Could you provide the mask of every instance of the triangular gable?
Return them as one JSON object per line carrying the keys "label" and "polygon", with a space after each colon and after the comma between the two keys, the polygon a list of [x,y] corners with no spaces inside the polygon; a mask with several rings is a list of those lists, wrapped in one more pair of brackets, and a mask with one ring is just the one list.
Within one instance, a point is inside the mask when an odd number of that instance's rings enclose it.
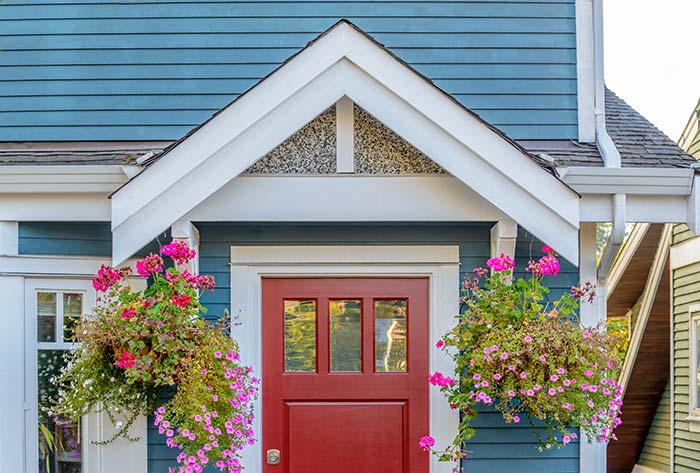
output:
{"label": "triangular gable", "polygon": [[446,170],[540,239],[555,247],[561,255],[577,265],[578,259],[578,195],[555,177],[535,163],[526,152],[347,21],[341,21],[216,115],[169,148],[140,174],[112,196],[113,259],[117,262],[123,261],[172,224],[341,98],[346,96]]}

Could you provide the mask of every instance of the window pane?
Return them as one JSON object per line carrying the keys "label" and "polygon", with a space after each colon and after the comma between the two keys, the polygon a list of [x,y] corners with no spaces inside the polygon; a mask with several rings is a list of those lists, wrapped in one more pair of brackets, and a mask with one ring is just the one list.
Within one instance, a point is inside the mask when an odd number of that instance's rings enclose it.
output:
{"label": "window pane", "polygon": [[38,342],[56,342],[56,293],[39,292],[37,295],[37,314],[38,318],[37,322],[38,330]]}
{"label": "window pane", "polygon": [[407,305],[405,300],[380,300],[375,302],[375,372],[405,372],[407,367],[406,356],[406,332],[407,326],[406,309]]}
{"label": "window pane", "polygon": [[312,300],[285,300],[284,305],[284,330],[285,372],[314,372],[316,368],[316,302]]}
{"label": "window pane", "polygon": [[56,400],[58,395],[58,388],[54,381],[64,363],[63,358],[64,350],[38,350],[38,380],[39,456],[39,462],[38,469],[40,473],[79,473],[81,469],[81,449],[80,426],[57,418],[49,414],[49,410]]}
{"label": "window pane", "polygon": [[330,325],[330,371],[335,372],[361,372],[361,300],[334,300],[329,303]]}
{"label": "window pane", "polygon": [[64,325],[63,329],[64,333],[63,337],[65,342],[69,342],[73,341],[74,329],[79,322],[82,314],[82,294],[76,293],[64,293],[63,297],[64,309],[64,316],[63,321]]}

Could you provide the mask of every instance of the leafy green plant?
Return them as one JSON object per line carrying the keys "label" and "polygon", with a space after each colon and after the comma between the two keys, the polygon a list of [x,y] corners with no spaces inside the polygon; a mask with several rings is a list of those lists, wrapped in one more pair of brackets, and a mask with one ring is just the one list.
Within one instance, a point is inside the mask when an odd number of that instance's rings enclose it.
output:
{"label": "leafy green plant", "polygon": [[[166,436],[167,446],[180,450],[177,470],[183,473],[199,472],[211,462],[221,471],[241,472],[240,451],[253,442],[253,401],[258,395],[258,379],[254,377],[251,368],[241,364],[237,345],[227,334],[229,327],[225,320],[218,325],[207,322],[199,315],[207,310],[198,302],[202,292],[215,288],[212,276],[190,274],[188,270],[166,269],[161,255],[151,254],[136,263],[136,270],[140,276],[150,278],[150,283],[144,291],[135,290],[130,283],[131,268],[116,269],[102,266],[92,284],[102,294],[94,311],[83,318],[75,331],[80,346],[68,356],[68,363],[56,381],[60,387],[59,400],[52,414],[75,421],[95,410],[105,411],[117,428],[116,435],[102,443],[108,443],[119,437],[131,438],[128,430],[138,415],[153,413],[160,433]],[[174,242],[161,248],[160,253],[181,265],[193,259],[196,253],[181,242]],[[174,397],[163,405],[157,406],[160,392],[165,387],[174,390]]]}
{"label": "leafy green plant", "polygon": [[[526,418],[530,421],[541,449],[564,446],[579,436],[570,426],[576,426],[589,438],[603,443],[615,438],[613,431],[620,423],[621,389],[617,382],[620,363],[614,339],[603,328],[584,329],[578,324],[577,310],[582,299],[594,300],[594,287],[589,282],[571,288],[571,292],[552,302],[546,302],[550,289],[542,283],[545,275],[556,276],[561,267],[552,249],[545,245],[541,259],[528,263],[526,278],[513,278],[514,261],[504,254],[487,262],[489,269],[478,268],[465,277],[462,287],[463,312],[457,316],[455,327],[436,343],[436,347],[452,357],[456,370],[450,375],[437,372],[431,375],[429,381],[443,392],[452,408],[462,412],[459,431],[452,444],[444,450],[435,449],[433,437],[425,436],[420,443],[421,447],[432,451],[443,461],[458,461],[466,456],[464,445],[476,434],[472,424],[479,406],[489,406],[500,412],[507,423],[517,423]],[[542,435],[535,429],[534,418],[544,426],[546,434]]]}

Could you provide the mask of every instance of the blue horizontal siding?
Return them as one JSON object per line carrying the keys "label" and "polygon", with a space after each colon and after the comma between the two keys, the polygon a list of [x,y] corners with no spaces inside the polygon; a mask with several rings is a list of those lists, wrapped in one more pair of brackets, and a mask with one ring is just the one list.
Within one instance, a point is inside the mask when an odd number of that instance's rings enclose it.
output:
{"label": "blue horizontal siding", "polygon": [[574,0],[531,0],[371,2],[331,1],[144,1],[116,2],[109,0],[83,1],[38,0],[34,2],[0,2],[0,141],[125,140],[176,140],[247,89],[340,18],[347,17],[485,119],[516,139],[564,139],[577,137],[575,21]]}

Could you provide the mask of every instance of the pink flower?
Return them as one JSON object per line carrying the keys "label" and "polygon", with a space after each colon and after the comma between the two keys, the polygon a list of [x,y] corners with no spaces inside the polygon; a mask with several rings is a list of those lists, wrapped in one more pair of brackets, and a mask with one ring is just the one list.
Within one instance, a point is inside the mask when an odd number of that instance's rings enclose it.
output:
{"label": "pink flower", "polygon": [[127,369],[135,365],[137,363],[135,362],[136,358],[135,356],[129,352],[123,352],[120,357],[116,364],[120,368]]}
{"label": "pink flower", "polygon": [[99,292],[106,292],[110,288],[117,282],[122,278],[121,274],[113,268],[109,266],[103,264],[99,269],[96,276],[92,281],[93,288]]}
{"label": "pink flower", "polygon": [[527,343],[530,343],[532,341],[532,337],[528,335],[526,336],[525,336],[523,340]]}
{"label": "pink flower", "polygon": [[438,349],[442,348],[444,345],[444,341],[441,339],[437,341],[435,346],[436,346],[437,350]]}
{"label": "pink flower", "polygon": [[566,370],[562,368],[558,368],[556,371],[558,375],[563,375],[566,371]]}
{"label": "pink flower", "polygon": [[541,362],[545,362],[547,361],[545,355],[541,355],[540,354],[539,359]]}
{"label": "pink flower", "polygon": [[553,253],[554,253],[554,250],[549,246],[545,244],[544,244],[541,251],[546,254]]}
{"label": "pink flower", "polygon": [[584,339],[590,338],[591,336],[591,332],[587,330],[583,332],[583,335],[582,333]]}
{"label": "pink flower", "polygon": [[548,391],[548,393],[551,397],[552,396],[556,395],[556,390],[554,388],[550,388]]}
{"label": "pink flower", "polygon": [[564,436],[562,440],[564,444],[569,444],[571,442],[571,438],[568,436]]}
{"label": "pink flower", "polygon": [[490,258],[487,262],[487,266],[495,272],[500,272],[508,270],[512,270],[515,266],[514,260],[507,255],[503,253],[498,257]]}
{"label": "pink flower", "polygon": [[126,308],[123,312],[122,310],[121,317],[124,319],[129,319],[135,316],[136,314],[135,308],[131,307],[127,309]]}
{"label": "pink flower", "polygon": [[481,377],[479,373],[475,373],[473,376],[473,379],[478,381],[479,379],[480,381]]}
{"label": "pink flower", "polygon": [[450,386],[454,385],[454,381],[450,376],[446,376],[439,372],[436,372],[430,376],[429,379],[430,384],[441,387]]}
{"label": "pink flower", "polygon": [[136,266],[137,273],[142,277],[150,277],[152,274],[161,272],[164,266],[163,261],[161,257],[155,254],[151,253],[142,260],[137,261]]}
{"label": "pink flower", "polygon": [[532,274],[537,276],[548,275],[557,276],[560,269],[560,264],[557,258],[551,254],[546,254],[548,255],[543,256],[536,262],[531,262],[528,267],[528,270],[532,272]]}
{"label": "pink flower", "polygon": [[508,392],[508,396],[512,398],[512,396],[513,398],[516,394],[514,390],[509,390]]}
{"label": "pink flower", "polygon": [[527,391],[527,395],[530,396],[534,396],[535,392],[533,389],[528,389]]}
{"label": "pink flower", "polygon": [[422,450],[427,451],[431,449],[435,444],[435,441],[433,437],[429,436],[423,436],[420,441],[419,445]]}
{"label": "pink flower", "polygon": [[556,382],[558,380],[558,376],[556,375],[552,375],[551,374],[550,379],[552,382]]}
{"label": "pink flower", "polygon": [[495,373],[493,377],[496,381],[500,380],[502,377],[500,373]]}
{"label": "pink flower", "polygon": [[175,240],[169,244],[162,246],[160,250],[161,255],[169,257],[178,264],[183,264],[188,262],[195,258],[196,254],[196,251],[190,248],[187,243],[181,240]]}
{"label": "pink flower", "polygon": [[590,370],[585,370],[584,372],[584,376],[586,377],[590,377],[593,376],[593,372]]}
{"label": "pink flower", "polygon": [[525,379],[527,375],[526,372],[522,371],[524,372],[521,372],[519,376],[520,376],[521,379]]}
{"label": "pink flower", "polygon": [[178,307],[183,308],[187,308],[190,304],[192,300],[192,296],[181,295],[177,295],[179,296],[174,296],[171,301],[171,304]]}
{"label": "pink flower", "polygon": [[561,407],[570,411],[572,410],[572,407],[570,403],[563,403]]}
{"label": "pink flower", "polygon": [[513,422],[515,423],[519,423],[520,421],[520,417],[517,415],[513,417]]}

